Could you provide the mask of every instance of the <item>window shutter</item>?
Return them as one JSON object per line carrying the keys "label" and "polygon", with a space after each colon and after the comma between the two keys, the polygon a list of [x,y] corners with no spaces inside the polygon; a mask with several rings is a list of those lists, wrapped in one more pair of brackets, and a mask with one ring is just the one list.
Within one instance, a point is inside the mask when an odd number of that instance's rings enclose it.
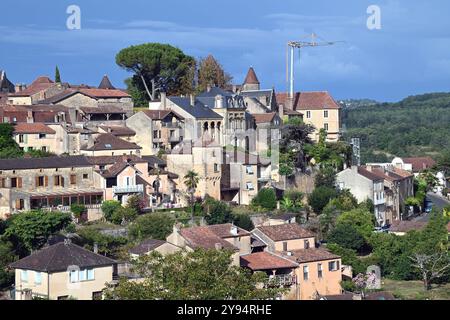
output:
{"label": "window shutter", "polygon": [[18,177],[17,180],[17,186],[18,188],[22,188],[22,177]]}
{"label": "window shutter", "polygon": [[45,176],[44,179],[44,184],[47,188],[48,184],[48,176]]}
{"label": "window shutter", "polygon": [[37,175],[35,178],[35,183],[36,187],[39,187],[39,178]]}
{"label": "window shutter", "polygon": [[20,208],[20,199],[16,199],[15,202],[15,206],[16,210],[19,210]]}

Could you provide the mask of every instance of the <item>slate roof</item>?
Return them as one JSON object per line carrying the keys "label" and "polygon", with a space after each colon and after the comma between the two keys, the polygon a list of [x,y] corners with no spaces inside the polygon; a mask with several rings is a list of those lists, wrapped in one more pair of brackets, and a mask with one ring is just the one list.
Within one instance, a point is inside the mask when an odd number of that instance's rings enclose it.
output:
{"label": "slate roof", "polygon": [[89,162],[90,163],[94,165],[107,165],[114,164],[124,159],[126,160],[129,159],[134,163],[141,163],[148,162],[145,160],[135,155],[119,155],[115,156],[88,156],[86,157]]}
{"label": "slate roof", "polygon": [[22,122],[14,125],[14,132],[17,134],[37,134],[41,133],[50,134],[55,134],[56,132],[52,129],[43,123],[22,123]]}
{"label": "slate roof", "polygon": [[280,252],[280,254],[289,259],[298,263],[302,263],[320,261],[338,259],[341,257],[325,249],[321,248],[310,248],[308,249],[304,249],[288,251],[293,255],[289,255],[285,252]]}
{"label": "slate roof", "polygon": [[133,254],[142,255],[147,253],[153,250],[166,243],[166,241],[154,239],[148,239],[143,241],[129,250],[129,252]]}
{"label": "slate roof", "polygon": [[298,264],[292,261],[277,255],[267,252],[257,252],[259,253],[254,253],[246,255],[240,257],[240,264],[242,267],[246,267],[254,271],[270,270],[279,269],[294,268],[298,267]]}
{"label": "slate roof", "polygon": [[2,70],[0,70],[0,92],[5,92],[12,93],[15,91],[15,87],[13,83],[10,81],[9,80],[6,75],[6,72]]}
{"label": "slate roof", "polygon": [[30,169],[53,168],[83,167],[89,167],[92,165],[85,156],[80,155],[76,156],[56,156],[41,158],[26,158],[4,159],[0,159],[0,170],[13,170]]}
{"label": "slate roof", "polygon": [[253,68],[254,67],[250,67],[246,76],[245,81],[244,79],[244,84],[260,84],[260,83]]}
{"label": "slate roof", "polygon": [[156,163],[159,167],[163,167],[167,166],[167,163],[163,160],[153,155],[149,155],[151,156],[142,156],[141,158],[147,162],[148,162],[149,167],[154,167]]}
{"label": "slate roof", "polygon": [[310,238],[316,236],[312,232],[303,228],[295,222],[291,224],[286,224],[267,226],[262,226],[255,228],[264,234],[269,238],[274,241],[282,241],[298,239],[305,238]]}
{"label": "slate roof", "polygon": [[171,101],[183,110],[188,113],[192,116],[197,119],[216,119],[220,120],[224,118],[223,117],[206,106],[197,99],[195,101],[195,106],[190,105],[190,98],[182,97],[167,97]]}
{"label": "slate roof", "polygon": [[110,150],[116,150],[139,149],[143,149],[136,144],[122,139],[117,137],[110,133],[105,133],[97,136],[94,140],[93,146],[89,147],[86,146],[81,149],[84,150],[89,151]]}
{"label": "slate roof", "polygon": [[108,266],[112,266],[117,263],[113,260],[85,249],[72,243],[66,244],[63,241],[58,243],[44,248],[22,259],[10,264],[10,267],[16,269],[32,270],[42,272],[50,273],[66,271],[68,267],[76,265],[80,268],[91,268]]}
{"label": "slate roof", "polygon": [[116,89],[112,84],[107,75],[104,75],[98,87],[98,89]]}
{"label": "slate roof", "polygon": [[[294,94],[294,110],[311,110],[334,109],[340,109],[340,105],[335,101],[327,91],[317,91],[313,92],[298,92]],[[277,102],[285,106],[289,106],[288,102],[289,94],[287,93],[277,93],[276,96]]]}

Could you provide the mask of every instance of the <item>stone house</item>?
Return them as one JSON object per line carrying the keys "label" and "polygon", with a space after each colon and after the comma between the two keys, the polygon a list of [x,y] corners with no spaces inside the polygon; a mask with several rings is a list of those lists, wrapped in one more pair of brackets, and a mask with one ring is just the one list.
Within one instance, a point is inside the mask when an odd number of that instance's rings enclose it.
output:
{"label": "stone house", "polygon": [[384,190],[384,178],[368,170],[362,166],[353,166],[338,173],[336,177],[336,185],[341,190],[348,189],[355,197],[359,203],[369,199],[374,203],[374,214],[378,225],[382,226],[387,224],[392,221],[392,217],[386,215],[386,198]]}
{"label": "stone house", "polygon": [[11,264],[10,267],[15,270],[15,300],[30,300],[34,298],[40,298],[52,300],[65,300],[73,298],[79,300],[101,300],[103,297],[103,291],[106,287],[108,283],[112,283],[115,276],[115,271],[117,264],[114,260],[90,251],[71,243],[67,240],[64,242],[60,242],[37,251],[26,257]]}
{"label": "stone house", "polygon": [[103,156],[126,155],[140,155],[141,147],[134,143],[122,139],[110,133],[100,133],[102,134],[90,135],[89,134],[87,143],[80,146],[80,153],[84,155],[91,156]]}
{"label": "stone house", "polygon": [[147,110],[136,113],[125,121],[127,126],[137,132],[131,140],[143,148],[141,152],[144,155],[156,155],[160,149],[167,150],[172,150],[179,142],[183,141],[185,137],[184,120],[181,116],[170,110]]}
{"label": "stone house", "polygon": [[276,97],[277,101],[280,105],[280,110],[286,109],[296,111],[302,113],[304,122],[312,125],[315,127],[315,131],[311,137],[315,142],[319,140],[319,129],[325,129],[327,133],[327,141],[334,142],[339,140],[341,129],[340,106],[327,91],[318,91],[316,92],[299,92],[295,93],[293,99],[290,98],[288,93],[278,93]]}
{"label": "stone house", "polygon": [[263,271],[268,274],[273,284],[290,288],[290,292],[284,297],[288,299],[305,300],[313,300],[319,295],[342,294],[340,283],[342,277],[341,258],[325,249],[316,246],[314,234],[295,223],[256,227],[251,234],[261,245],[263,251],[256,252],[241,256],[241,266],[246,267],[253,271]]}
{"label": "stone house", "polygon": [[27,210],[38,209],[70,211],[70,205],[74,203],[85,204],[88,210],[88,216],[98,214],[100,205],[104,198],[104,189],[96,188],[93,181],[94,171],[92,166],[84,156],[70,156],[66,157],[29,158],[11,159],[0,159],[0,217],[4,219],[12,214]]}

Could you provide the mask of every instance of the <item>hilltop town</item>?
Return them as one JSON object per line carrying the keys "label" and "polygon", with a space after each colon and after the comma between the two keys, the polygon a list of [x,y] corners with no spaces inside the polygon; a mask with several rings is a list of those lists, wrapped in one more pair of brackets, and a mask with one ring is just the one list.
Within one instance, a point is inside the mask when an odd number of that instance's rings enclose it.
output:
{"label": "hilltop town", "polygon": [[[0,72],[0,285],[3,299],[29,300],[34,299],[269,299],[309,300],[370,300],[412,298],[396,291],[400,284],[414,280],[424,296],[436,291],[435,282],[447,287],[450,274],[447,249],[450,230],[449,165],[430,157],[393,157],[392,161],[362,163],[357,144],[342,137],[341,105],[335,100],[329,87],[321,91],[277,92],[271,83],[260,83],[256,67],[249,67],[245,79],[229,80],[213,56],[201,61],[197,85],[185,85],[186,72],[177,69],[177,77],[146,74],[146,80],[134,74],[127,88],[121,88],[104,75],[96,86],[63,82],[58,69],[54,77],[39,74],[29,85],[9,79],[5,71]],[[130,69],[130,62],[118,54],[118,65]],[[376,280],[372,278],[371,267],[378,271]],[[164,277],[157,270],[172,270]],[[155,290],[156,284],[166,290]]]}

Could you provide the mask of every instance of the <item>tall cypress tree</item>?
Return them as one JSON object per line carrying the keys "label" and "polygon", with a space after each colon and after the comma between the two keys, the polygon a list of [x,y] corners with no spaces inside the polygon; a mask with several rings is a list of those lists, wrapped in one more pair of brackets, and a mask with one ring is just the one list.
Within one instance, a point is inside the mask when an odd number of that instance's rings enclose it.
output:
{"label": "tall cypress tree", "polygon": [[58,66],[56,66],[55,73],[55,82],[57,83],[61,83],[60,71],[59,70]]}

